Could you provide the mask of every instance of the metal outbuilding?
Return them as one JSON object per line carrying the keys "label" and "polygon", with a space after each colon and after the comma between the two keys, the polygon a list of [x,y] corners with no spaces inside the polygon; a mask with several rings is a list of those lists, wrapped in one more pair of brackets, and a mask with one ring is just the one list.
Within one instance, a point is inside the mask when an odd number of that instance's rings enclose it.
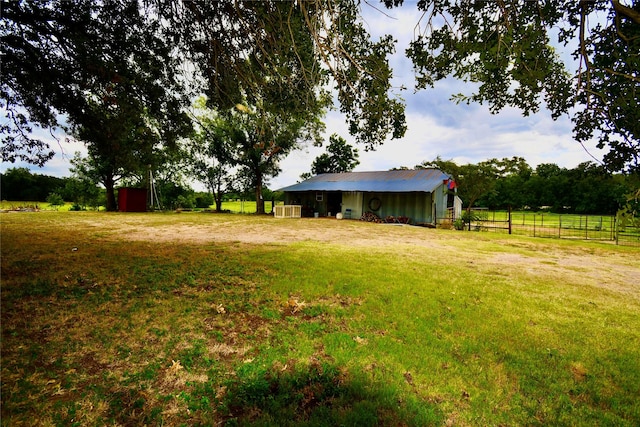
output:
{"label": "metal outbuilding", "polygon": [[147,190],[144,188],[134,188],[124,187],[118,189],[118,210],[121,212],[145,212],[147,209]]}
{"label": "metal outbuilding", "polygon": [[455,186],[451,176],[437,169],[418,169],[416,170],[401,170],[321,174],[304,181],[278,190],[285,193],[285,205],[301,205],[302,216],[333,216],[339,213],[345,218],[359,218],[366,212],[371,212],[384,219],[389,216],[410,218],[413,224],[435,224],[437,219],[451,218],[454,213],[455,195]]}

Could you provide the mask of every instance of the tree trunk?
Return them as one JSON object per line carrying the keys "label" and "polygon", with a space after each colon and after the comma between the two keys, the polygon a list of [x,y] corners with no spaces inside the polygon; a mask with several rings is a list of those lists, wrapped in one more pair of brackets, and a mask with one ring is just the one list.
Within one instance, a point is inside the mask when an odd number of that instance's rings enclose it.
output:
{"label": "tree trunk", "polygon": [[262,197],[262,174],[258,169],[256,172],[256,185],[255,189],[256,205],[256,214],[264,214],[264,201]]}
{"label": "tree trunk", "polygon": [[222,200],[223,193],[222,192],[220,183],[210,182],[210,184],[209,188],[211,193],[214,197],[216,209],[216,212],[221,212]]}
{"label": "tree trunk", "polygon": [[117,211],[117,207],[114,188],[115,184],[114,180],[112,176],[108,176],[104,178],[104,183],[106,191],[106,210],[112,212]]}

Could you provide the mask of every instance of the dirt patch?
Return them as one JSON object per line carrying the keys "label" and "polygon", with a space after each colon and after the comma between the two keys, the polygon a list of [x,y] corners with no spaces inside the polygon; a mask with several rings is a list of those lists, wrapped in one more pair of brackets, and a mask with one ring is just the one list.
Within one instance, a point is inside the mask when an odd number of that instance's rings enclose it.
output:
{"label": "dirt patch", "polygon": [[375,224],[349,220],[340,220],[325,218],[277,219],[269,217],[256,219],[254,216],[237,220],[224,221],[217,220],[209,222],[201,221],[190,223],[179,221],[162,223],[150,227],[145,221],[126,218],[122,221],[108,221],[108,224],[86,223],[90,226],[100,230],[100,234],[107,238],[113,238],[136,241],[163,242],[174,242],[200,244],[212,242],[231,242],[251,244],[288,244],[294,242],[313,241],[354,246],[378,244],[414,244],[424,246],[434,246],[434,241],[440,240],[436,233],[425,234],[431,229],[399,224]]}
{"label": "dirt patch", "polygon": [[179,219],[172,215],[160,216],[134,216],[124,215],[104,216],[104,222],[89,222],[85,224],[99,231],[100,238],[111,240],[123,240],[189,244],[228,243],[254,245],[286,245],[298,242],[318,242],[362,250],[396,251],[399,256],[420,257],[433,252],[433,256],[465,263],[471,268],[493,268],[498,275],[501,271],[517,270],[536,275],[552,276],[559,281],[572,281],[624,293],[640,300],[640,256],[638,251],[612,251],[604,244],[601,249],[594,245],[576,246],[557,245],[554,240],[542,239],[537,241],[502,238],[496,239],[464,233],[398,224],[376,224],[353,220],[340,220],[325,218],[277,219],[268,216],[262,217],[237,215],[205,216],[198,214],[180,214]]}
{"label": "dirt patch", "polygon": [[531,255],[524,255],[516,253],[502,253],[492,256],[489,262],[501,269],[513,269],[533,275],[554,277],[558,283],[573,282],[586,286],[590,286],[624,294],[631,298],[640,301],[640,263],[633,265],[634,261],[626,254],[619,254],[615,256],[604,256],[587,252],[579,254],[567,253],[556,251],[551,253],[540,251],[536,251],[532,248]]}

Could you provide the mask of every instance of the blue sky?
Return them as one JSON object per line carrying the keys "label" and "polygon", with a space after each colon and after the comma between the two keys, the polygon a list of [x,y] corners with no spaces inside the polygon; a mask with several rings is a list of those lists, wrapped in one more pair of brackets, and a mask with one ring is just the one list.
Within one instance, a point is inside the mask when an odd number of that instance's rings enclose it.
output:
{"label": "blue sky", "polygon": [[[390,59],[394,70],[393,86],[404,85],[407,89],[400,94],[406,103],[407,133],[401,140],[386,141],[375,151],[366,152],[359,146],[360,164],[355,171],[385,170],[403,166],[411,167],[439,156],[447,160],[451,159],[460,164],[475,163],[492,158],[522,156],[533,167],[541,163],[555,163],[562,167],[572,168],[583,162],[601,158],[603,152],[595,148],[595,143],[585,145],[588,152],[572,138],[572,125],[568,117],[552,120],[548,111],[542,108],[539,113],[524,118],[518,109],[506,108],[496,115],[490,114],[487,105],[471,104],[456,104],[449,98],[456,93],[471,94],[473,87],[452,79],[438,82],[435,88],[414,93],[414,75],[411,62],[403,56],[412,38],[421,14],[412,3],[408,2],[403,7],[382,13],[363,3],[362,11],[367,27],[375,39],[389,32],[398,41],[396,52]],[[303,172],[309,172],[313,160],[325,150],[313,147],[304,147],[281,161],[282,174],[269,180],[269,188],[275,189],[296,183]],[[60,142],[51,139],[57,154],[43,169],[21,163],[11,164],[2,163],[2,168],[26,166],[36,173],[58,176],[69,176],[70,159],[76,151],[87,152],[81,144],[66,141],[64,135],[58,135]],[[326,117],[326,139],[335,132],[350,142],[354,141],[348,133],[344,118],[338,111],[331,111]],[[558,47],[558,53],[565,59],[570,58],[570,49]],[[41,131],[41,135],[48,136],[48,131]],[[202,186],[194,184],[194,188],[201,190]]]}

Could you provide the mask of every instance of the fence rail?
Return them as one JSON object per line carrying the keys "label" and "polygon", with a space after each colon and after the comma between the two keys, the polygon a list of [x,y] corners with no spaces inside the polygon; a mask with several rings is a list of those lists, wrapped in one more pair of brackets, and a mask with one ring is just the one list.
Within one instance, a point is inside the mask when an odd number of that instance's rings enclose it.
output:
{"label": "fence rail", "polygon": [[[474,231],[490,231],[534,237],[540,237],[566,239],[610,241],[620,245],[640,246],[640,227],[628,226],[622,227],[618,226],[615,216],[541,213],[523,212],[495,211],[482,210],[478,209],[467,214],[463,226],[465,230]],[[457,227],[462,228],[459,221]]]}

